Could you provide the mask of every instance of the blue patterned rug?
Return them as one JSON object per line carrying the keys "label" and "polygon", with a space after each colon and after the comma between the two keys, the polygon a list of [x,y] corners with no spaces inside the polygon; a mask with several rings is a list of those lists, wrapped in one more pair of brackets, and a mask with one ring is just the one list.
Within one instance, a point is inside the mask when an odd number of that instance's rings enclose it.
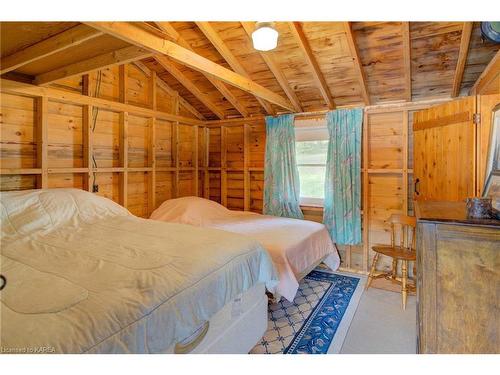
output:
{"label": "blue patterned rug", "polygon": [[[352,321],[352,316],[359,300],[353,302],[352,297],[359,286],[360,278],[333,273],[316,268],[301,281],[297,295],[292,303],[284,299],[277,303],[269,305],[269,318],[268,329],[260,342],[252,349],[251,353],[274,354],[292,354],[296,353],[311,354],[327,354],[350,303],[355,305],[349,317]],[[344,328],[344,338],[346,333],[348,328]]]}

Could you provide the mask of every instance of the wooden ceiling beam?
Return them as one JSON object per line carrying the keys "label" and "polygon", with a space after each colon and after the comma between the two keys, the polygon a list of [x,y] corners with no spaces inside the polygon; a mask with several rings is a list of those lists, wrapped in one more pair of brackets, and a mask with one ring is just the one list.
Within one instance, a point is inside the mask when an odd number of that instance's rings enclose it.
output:
{"label": "wooden ceiling beam", "polygon": [[[296,112],[302,112],[302,108],[299,100],[292,88],[290,86],[286,78],[273,57],[272,52],[259,52],[262,58],[278,82],[290,101],[294,107]],[[242,27],[243,27],[250,39],[255,27],[255,22],[241,22]]]}
{"label": "wooden ceiling beam", "polygon": [[[171,87],[157,74],[157,85],[171,96],[178,96],[180,106],[185,108],[189,112],[202,121],[206,121],[206,118],[194,107],[181,96],[180,96],[178,92]],[[151,71],[143,62],[139,61],[135,61],[133,64],[143,72],[147,77],[151,77]]]}
{"label": "wooden ceiling beam", "polygon": [[497,77],[500,73],[500,49],[497,52],[478,78],[470,90],[469,95],[475,95],[482,92],[483,89]]}
{"label": "wooden ceiling beam", "polygon": [[[248,73],[241,64],[236,57],[230,50],[226,45],[222,39],[209,23],[210,22],[195,22],[198,27],[234,71],[239,74],[249,79],[251,79]],[[260,98],[256,97],[260,104],[265,110],[267,114],[274,114],[274,111],[271,105]]]}
{"label": "wooden ceiling beam", "polygon": [[103,35],[103,32],[94,29],[82,24],[80,24],[60,33],[21,50],[15,53],[0,59],[0,74],[4,74],[41,59],[56,53],[78,45],[82,43],[97,37]]}
{"label": "wooden ceiling beam", "polygon": [[459,53],[456,67],[454,76],[452,92],[450,97],[456,97],[460,94],[460,90],[464,71],[468,53],[469,47],[473,26],[473,22],[464,22],[462,31],[461,38]]}
{"label": "wooden ceiling beam", "polygon": [[162,55],[158,55],[154,57],[157,62],[188,90],[201,102],[220,119],[225,119],[225,114],[220,109],[211,99],[208,95],[204,93],[187,77],[179,70],[171,60]]}
{"label": "wooden ceiling beam", "polygon": [[298,22],[289,22],[289,26],[307,61],[307,62],[310,67],[318,88],[329,109],[335,109],[335,104],[325,79],[315,58],[312,50],[307,39],[300,23]]}
{"label": "wooden ceiling beam", "polygon": [[35,77],[34,84],[43,85],[49,84],[55,81],[75,76],[89,73],[93,71],[102,69],[117,65],[121,65],[145,58],[153,55],[150,50],[135,46],[131,46],[110,52],[85,60],[47,72],[39,74]]}
{"label": "wooden ceiling beam", "polygon": [[[203,73],[203,74],[210,82],[231,104],[243,117],[247,117],[249,114],[247,109],[240,102],[236,97],[224,83],[214,78],[207,74]],[[177,31],[169,22],[155,22],[157,26],[171,38],[174,42],[187,49],[191,51],[195,52],[191,46]]]}
{"label": "wooden ceiling beam", "polygon": [[352,30],[352,26],[350,22],[344,22],[344,26],[346,34],[349,47],[358,79],[361,89],[363,99],[366,105],[370,105],[370,98],[368,92],[366,77],[359,57],[359,53],[354,37]]}
{"label": "wooden ceiling beam", "polygon": [[213,77],[261,98],[288,110],[293,111],[293,107],[286,99],[266,88],[247,78],[213,62],[173,42],[153,34],[132,23],[126,22],[88,22],[87,24],[101,31],[135,45],[150,49],[152,51],[166,56],[182,64],[200,72],[209,74]]}
{"label": "wooden ceiling beam", "polygon": [[403,53],[404,72],[405,92],[405,100],[411,103],[412,99],[412,92],[411,69],[411,50],[410,27],[409,22],[402,22]]}

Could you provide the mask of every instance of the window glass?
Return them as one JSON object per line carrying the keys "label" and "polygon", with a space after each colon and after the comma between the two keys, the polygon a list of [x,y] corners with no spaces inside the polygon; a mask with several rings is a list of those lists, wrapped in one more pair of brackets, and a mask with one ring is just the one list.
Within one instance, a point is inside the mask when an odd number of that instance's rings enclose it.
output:
{"label": "window glass", "polygon": [[305,204],[322,205],[324,197],[324,189],[328,140],[309,140],[296,142],[297,163],[299,172],[300,184],[301,203]]}

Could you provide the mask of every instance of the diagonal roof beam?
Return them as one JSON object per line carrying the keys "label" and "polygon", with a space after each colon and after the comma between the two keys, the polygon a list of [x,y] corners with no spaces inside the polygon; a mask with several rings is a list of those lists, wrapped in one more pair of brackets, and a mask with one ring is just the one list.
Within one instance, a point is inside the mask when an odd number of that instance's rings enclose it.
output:
{"label": "diagonal roof beam", "polygon": [[[179,100],[179,104],[183,107],[189,112],[199,119],[205,122],[206,118],[202,114],[181,96],[178,93],[178,92],[168,85],[161,77],[157,75],[157,85],[161,88],[171,96],[178,96]],[[135,61],[133,64],[143,72],[146,76],[151,77],[151,71],[145,64],[140,61]]]}
{"label": "diagonal roof beam", "polygon": [[208,74],[229,84],[268,101],[288,110],[293,111],[293,106],[285,99],[279,95],[249,79],[209,60],[191,51],[163,38],[153,34],[132,23],[126,22],[89,22],[88,24],[93,27],[106,33],[133,44],[149,49],[154,52],[167,56],[180,63],[200,72]]}
{"label": "diagonal roof beam", "polygon": [[301,25],[299,22],[289,22],[290,29],[303,53],[306,58],[307,62],[311,69],[314,78],[323,98],[327,104],[328,108],[333,109],[335,108],[335,104],[327,84],[316,60],[313,52],[306,37]]}
{"label": "diagonal roof beam", "polygon": [[[268,67],[273,74],[283,90],[293,105],[296,112],[302,112],[302,108],[299,100],[295,93],[290,86],[286,78],[273,57],[272,52],[259,52],[261,57],[265,62]],[[255,27],[255,22],[240,22],[250,39]]]}
{"label": "diagonal roof beam", "polygon": [[224,119],[225,117],[224,113],[211,99],[208,95],[204,93],[188,78],[178,69],[172,61],[164,56],[156,55],[155,60],[177,80],[188,90],[201,102],[220,119]]}
{"label": "diagonal roof beam", "polygon": [[347,40],[350,50],[359,83],[361,87],[362,96],[366,105],[370,105],[370,98],[368,92],[366,78],[359,56],[359,52],[356,44],[352,30],[351,22],[344,22],[344,26],[347,38]]}
{"label": "diagonal roof beam", "polygon": [[406,101],[410,101],[411,103],[412,97],[412,93],[411,70],[411,48],[410,29],[409,22],[402,22],[403,51],[404,74],[405,88],[405,97]]}
{"label": "diagonal roof beam", "polygon": [[462,81],[463,75],[468,53],[469,47],[473,26],[473,22],[464,22],[462,31],[461,38],[459,53],[456,67],[454,76],[452,92],[450,97],[456,97],[459,95]]}
{"label": "diagonal roof beam", "polygon": [[140,47],[130,46],[85,60],[47,72],[39,74],[35,78],[34,83],[41,85],[48,84],[58,80],[88,73],[92,71],[106,68],[117,65],[121,65],[148,57],[152,55],[150,51]]}
{"label": "diagonal roof beam", "polygon": [[[217,50],[235,72],[245,77],[250,79],[250,76],[238,60],[225,44],[223,40],[208,22],[195,22],[198,27]],[[274,110],[269,104],[258,97],[255,97],[268,114],[274,114]]]}
{"label": "diagonal roof beam", "polygon": [[498,50],[494,57],[491,59],[489,63],[478,78],[470,90],[468,95],[476,95],[482,92],[482,90],[490,84],[495,78],[499,76],[500,72],[500,50]]}
{"label": "diagonal roof beam", "polygon": [[[223,82],[219,81],[207,74],[203,74],[217,89],[233,106],[243,117],[248,117],[249,114],[248,111],[240,102],[236,97]],[[182,38],[182,37],[169,22],[155,22],[156,25],[171,38],[174,42],[187,49],[194,52],[193,48],[190,45],[187,41]]]}
{"label": "diagonal roof beam", "polygon": [[4,74],[18,68],[74,46],[76,46],[82,43],[97,37],[103,35],[103,32],[90,28],[86,25],[80,24],[60,33],[21,50],[13,54],[0,59],[0,74]]}

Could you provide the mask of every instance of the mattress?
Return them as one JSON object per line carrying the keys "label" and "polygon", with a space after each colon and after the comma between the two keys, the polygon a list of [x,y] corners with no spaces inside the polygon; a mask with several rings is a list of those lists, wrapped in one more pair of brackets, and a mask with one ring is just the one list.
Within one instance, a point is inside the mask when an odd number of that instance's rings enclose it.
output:
{"label": "mattress", "polygon": [[276,289],[276,295],[285,297],[288,301],[293,301],[299,286],[300,278],[322,261],[334,271],[340,266],[340,259],[335,245],[332,241],[326,228],[323,224],[306,220],[277,217],[248,212],[229,210],[215,202],[196,197],[185,197],[167,201],[151,214],[151,219],[188,224],[200,227],[213,228],[244,235],[261,243],[270,254],[279,274],[279,283]]}
{"label": "mattress", "polygon": [[[248,353],[262,337],[267,329],[268,321],[268,298],[264,292],[265,288],[263,284],[259,283],[243,293],[227,304],[219,311],[194,334],[182,342],[183,346],[179,349],[179,345],[173,344],[165,353],[170,354],[177,353],[202,354],[241,354]],[[183,349],[187,346],[187,350]],[[206,327],[205,331],[202,329]]]}
{"label": "mattress", "polygon": [[152,221],[135,217],[122,207],[107,199],[76,189],[51,189],[22,192],[2,193],[0,198],[1,228],[1,246],[0,271],[7,279],[7,285],[0,293],[0,338],[3,352],[36,352],[42,348],[47,352],[64,353],[160,353],[191,336],[197,329],[238,296],[261,282],[272,291],[277,281],[276,271],[268,254],[258,242],[245,237],[218,230]]}

